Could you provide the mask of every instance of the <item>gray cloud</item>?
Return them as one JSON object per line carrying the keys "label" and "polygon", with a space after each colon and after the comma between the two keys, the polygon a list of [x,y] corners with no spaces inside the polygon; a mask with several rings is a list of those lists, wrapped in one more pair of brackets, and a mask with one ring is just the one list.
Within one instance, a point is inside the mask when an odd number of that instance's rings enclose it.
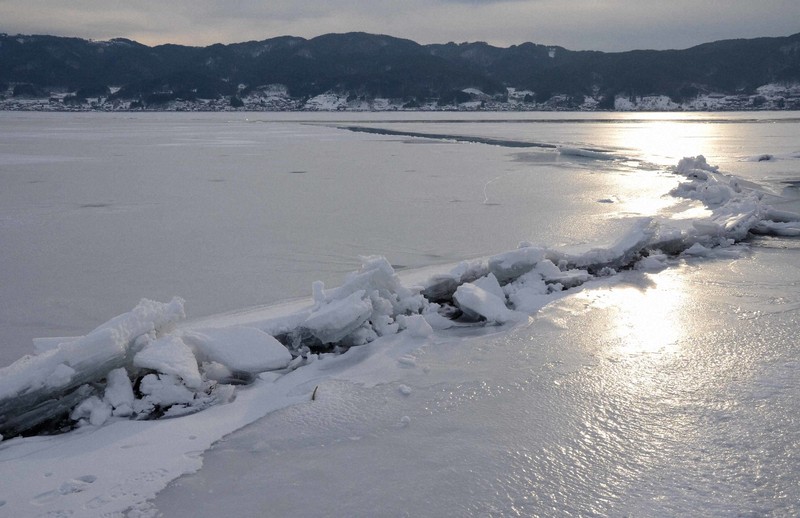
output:
{"label": "gray cloud", "polygon": [[614,51],[642,48],[682,48],[717,39],[788,35],[800,31],[800,3],[795,0],[727,0],[722,8],[718,1],[698,0],[602,0],[388,0],[291,0],[194,0],[140,0],[136,2],[117,0],[0,0],[1,30],[10,33],[44,33],[98,39],[126,37],[151,45],[169,42],[193,45],[259,40],[281,35],[309,37],[331,32],[363,31],[404,37],[424,43],[455,41],[485,41],[500,47],[529,41],[575,49],[592,49]]}

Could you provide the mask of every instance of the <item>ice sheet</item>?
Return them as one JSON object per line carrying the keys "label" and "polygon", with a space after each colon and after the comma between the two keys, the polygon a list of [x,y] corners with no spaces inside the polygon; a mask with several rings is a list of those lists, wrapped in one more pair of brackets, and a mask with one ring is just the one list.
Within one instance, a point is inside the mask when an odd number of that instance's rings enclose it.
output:
{"label": "ice sheet", "polygon": [[799,503],[780,494],[791,494],[800,460],[794,452],[799,433],[789,417],[797,411],[796,352],[797,296],[773,306],[774,297],[785,297],[785,290],[771,281],[773,271],[784,269],[785,281],[795,286],[800,279],[796,264],[775,250],[757,249],[753,257],[732,263],[717,261],[650,274],[628,273],[612,286],[599,286],[558,302],[537,316],[533,325],[487,336],[438,338],[396,360],[404,374],[376,386],[360,384],[357,372],[376,366],[362,359],[352,382],[347,374],[316,381],[317,399],[279,411],[238,432],[206,454],[204,469],[169,486],[152,504],[167,516],[188,509],[203,517],[233,512],[247,515],[268,507],[275,516],[307,515],[322,516],[360,515],[384,508],[391,515],[545,515],[550,513],[660,515],[764,513],[795,514]]}
{"label": "ice sheet", "polygon": [[[540,514],[546,509],[603,514],[644,512],[657,500],[666,514],[689,514],[706,505],[720,513],[771,510],[792,515],[797,504],[771,498],[787,492],[798,466],[790,454],[797,432],[782,416],[793,415],[797,272],[790,239],[762,237],[750,254],[736,242],[752,230],[780,236],[798,225],[791,193],[776,193],[727,170],[705,167],[699,157],[673,168],[617,163],[587,166],[586,156],[548,172],[586,168],[587,198],[569,206],[587,220],[603,214],[616,218],[590,239],[522,246],[505,253],[466,261],[422,275],[397,276],[391,260],[370,257],[336,289],[315,283],[312,299],[289,308],[249,310],[157,330],[161,325],[134,326],[123,341],[146,353],[143,377],[130,370],[137,387],[114,365],[96,393],[81,393],[73,417],[84,426],[65,435],[0,442],[0,468],[14,484],[0,489],[0,514],[67,513],[82,517],[128,510],[133,515],[191,511],[199,516],[233,512],[247,515],[266,505],[277,514],[364,514],[381,505],[413,514]],[[210,357],[244,337],[243,328],[285,338],[315,319],[308,328],[355,346],[343,354],[318,354],[296,347],[294,359],[239,389],[219,382],[243,367],[260,371],[239,353]],[[662,186],[707,207],[693,216],[673,220],[669,210],[626,214],[602,200],[632,197],[600,195],[591,185],[635,185],[634,171],[647,177],[650,194]],[[170,487],[153,505],[146,501],[177,476],[199,469],[202,453],[221,437],[283,407],[216,448],[200,475]],[[770,483],[758,485],[746,468],[754,463],[752,436],[765,439]],[[440,314],[462,288],[481,296],[463,305],[472,318],[449,320]],[[56,362],[47,380],[53,389],[70,382],[78,372],[70,362]],[[59,339],[38,342],[41,358],[63,354],[80,341]],[[189,338],[210,329],[231,332],[207,350]],[[552,203],[538,207],[537,225],[564,215]],[[476,204],[485,206],[487,189],[509,178],[485,175]],[[195,414],[151,421],[130,421],[131,414],[168,418],[189,412]],[[753,426],[765,421],[781,433],[753,432]],[[502,308],[534,317],[505,320]],[[189,365],[188,349],[198,369],[199,383]],[[246,494],[227,492],[228,479]],[[319,499],[300,498],[313,486]],[[699,495],[739,495],[703,500]],[[702,475],[729,472],[725,479]],[[613,183],[591,181],[609,176]],[[504,151],[492,159],[509,159]]]}
{"label": "ice sheet", "polygon": [[[13,301],[0,307],[0,366],[32,351],[31,338],[81,335],[146,298],[166,301],[177,293],[189,301],[188,311],[196,317],[306,296],[312,280],[336,287],[344,274],[358,267],[360,255],[382,254],[399,270],[456,262],[513,248],[521,240],[544,243],[601,243],[627,228],[626,220],[613,217],[622,207],[595,202],[614,193],[625,200],[640,196],[642,185],[628,186],[627,169],[602,176],[584,168],[566,169],[553,150],[534,169],[521,149],[447,141],[412,144],[405,138],[354,133],[326,125],[297,123],[293,114],[246,119],[250,115],[202,114],[18,114],[0,112],[0,152],[47,161],[0,160],[0,240],[3,244],[3,268],[0,274],[0,300]],[[656,198],[675,181],[659,174],[644,173]],[[547,142],[549,125],[539,137]]]}

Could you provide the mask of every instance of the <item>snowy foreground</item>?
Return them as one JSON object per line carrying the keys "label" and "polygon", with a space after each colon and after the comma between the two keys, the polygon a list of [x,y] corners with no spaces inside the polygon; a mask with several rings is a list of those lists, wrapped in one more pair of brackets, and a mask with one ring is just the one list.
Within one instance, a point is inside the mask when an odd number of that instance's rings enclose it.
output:
{"label": "snowy foreground", "polygon": [[[36,353],[0,370],[0,474],[0,516],[75,516],[180,514],[170,505],[189,505],[192,495],[150,502],[172,479],[201,469],[204,454],[215,442],[276,410],[294,408],[305,425],[283,430],[285,445],[305,433],[324,435],[324,429],[338,430],[356,414],[383,422],[390,435],[414,426],[413,413],[448,414],[472,399],[479,402],[495,388],[484,386],[421,408],[412,404],[415,392],[430,392],[432,379],[452,387],[481,375],[488,364],[466,352],[487,343],[517,343],[543,320],[550,322],[539,332],[551,337],[576,331],[552,309],[597,304],[606,308],[627,303],[613,297],[622,282],[639,283],[639,291],[646,291],[649,272],[663,272],[653,277],[658,293],[670,293],[658,283],[683,262],[706,258],[740,258],[746,249],[737,243],[752,235],[800,236],[800,216],[768,206],[759,190],[733,176],[722,174],[701,156],[683,159],[672,171],[680,181],[672,195],[697,202],[682,218],[644,218],[615,243],[582,251],[544,248],[529,245],[485,259],[463,262],[449,269],[398,276],[385,258],[370,257],[336,289],[315,282],[312,301],[186,322],[182,299],[162,303],[147,300],[82,337],[36,340]],[[488,502],[487,507],[463,509],[456,514],[552,514],[555,505],[590,514],[607,514],[614,500],[599,489],[597,494],[578,497],[568,506],[555,489],[540,501]],[[351,454],[365,433],[350,429],[334,436],[333,453]],[[598,462],[604,469],[637,472],[635,464],[615,466],[612,453],[605,458],[576,455],[575,464]],[[606,430],[594,430],[588,442],[622,434],[612,401]],[[415,514],[446,515],[447,496],[439,502],[408,504]],[[473,437],[480,447],[459,435],[461,454],[473,448],[485,454],[490,435]],[[636,515],[645,515],[659,495],[644,495],[628,509]],[[301,451],[296,464],[310,481],[316,481],[314,462]],[[327,514],[325,499],[337,497],[322,489],[323,500],[304,504],[314,514]],[[386,480],[404,453],[386,450]],[[672,508],[672,512],[691,510],[704,499],[679,495],[686,508]],[[312,484],[288,494],[299,500],[314,494],[318,487]],[[455,453],[452,470],[481,470],[482,466],[462,463]],[[279,515],[292,515],[292,504],[282,500],[283,506],[272,509]],[[376,515],[403,515],[402,509],[373,509]],[[388,411],[390,399],[400,398],[401,415]],[[270,512],[239,505],[242,515]],[[658,310],[647,332],[670,334],[657,328]],[[658,429],[632,432],[632,438],[658,433]],[[562,375],[575,366],[550,365]],[[508,477],[524,478],[524,464]],[[531,475],[530,484],[554,484]],[[363,451],[380,456],[374,444]],[[541,412],[556,416],[559,410],[542,408]],[[678,477],[679,472],[666,470],[664,477]],[[355,494],[343,494],[342,499],[359,500]],[[724,503],[713,491],[708,498]],[[236,480],[236,466],[227,472]],[[670,437],[660,439],[669,448]]]}

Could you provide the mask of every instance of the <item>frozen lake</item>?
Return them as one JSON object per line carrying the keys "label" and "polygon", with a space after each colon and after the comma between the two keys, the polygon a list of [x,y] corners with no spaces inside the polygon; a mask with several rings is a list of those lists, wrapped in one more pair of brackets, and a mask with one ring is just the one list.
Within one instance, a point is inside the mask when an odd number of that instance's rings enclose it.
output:
{"label": "frozen lake", "polygon": [[469,339],[437,339],[413,353],[414,363],[403,380],[378,384],[321,379],[317,404],[302,404],[278,411],[226,438],[205,454],[203,470],[175,481],[154,502],[164,516],[176,516],[190,508],[193,515],[212,518],[227,514],[332,517],[343,516],[616,516],[661,517],[794,516],[800,513],[800,428],[797,424],[798,400],[800,277],[797,245],[788,263],[784,251],[767,246],[738,261],[695,262],[651,276],[629,275],[613,286],[590,290],[546,307],[528,326]]}
{"label": "frozen lake", "polygon": [[[676,182],[662,172],[683,157],[704,154],[710,163],[781,192],[800,177],[796,161],[741,162],[768,152],[778,157],[798,151],[798,122],[793,113],[699,114],[510,114],[412,113],[344,114],[48,114],[1,112],[0,121],[0,233],[2,260],[0,283],[0,366],[30,352],[33,337],[80,335],[133,306],[142,297],[165,301],[176,294],[186,299],[190,318],[308,296],[311,282],[318,279],[334,286],[359,265],[358,255],[382,254],[399,270],[460,261],[513,249],[521,240],[548,246],[610,242],[627,228],[631,216],[651,215],[673,202],[660,196]],[[559,154],[551,147],[522,148],[346,131],[349,126],[380,128],[401,132],[473,136],[537,144],[604,149],[623,159],[600,161]]]}
{"label": "frozen lake", "polygon": [[[365,303],[377,308],[410,300],[406,288],[443,272],[493,272],[475,281],[460,278],[464,308],[476,311],[483,321],[431,328],[420,315],[394,317],[404,328],[339,354],[311,355],[295,370],[265,372],[226,402],[185,417],[138,421],[106,416],[67,434],[1,441],[0,478],[17,481],[0,488],[0,511],[11,515],[244,516],[792,516],[800,514],[800,428],[797,424],[800,288],[800,120],[795,113],[584,114],[350,113],[258,114],[0,114],[0,367],[33,350],[33,337],[82,335],[145,298],[185,297],[188,320],[164,332],[175,341],[248,325],[275,335],[307,301],[284,307],[274,304],[310,296],[316,279],[315,307],[329,310],[321,333]],[[373,284],[346,273],[359,269],[361,255],[384,255],[399,277],[380,277],[387,269],[374,259],[361,266]],[[495,283],[524,254],[532,271]],[[173,356],[149,363],[160,373],[178,372]],[[766,233],[732,244],[740,227]],[[624,259],[646,243],[648,256]],[[488,300],[496,291],[513,311]]]}

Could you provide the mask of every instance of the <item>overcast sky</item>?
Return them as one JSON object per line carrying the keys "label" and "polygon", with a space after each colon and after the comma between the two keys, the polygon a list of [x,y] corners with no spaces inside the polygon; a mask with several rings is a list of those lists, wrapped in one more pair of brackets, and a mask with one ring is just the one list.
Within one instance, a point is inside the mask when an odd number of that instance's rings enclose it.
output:
{"label": "overcast sky", "polygon": [[363,31],[407,38],[422,43],[482,41],[502,47],[527,42],[561,46],[574,50],[680,49],[719,39],[786,36],[800,31],[800,0],[333,0],[0,0],[0,31],[12,34],[47,34],[104,40],[116,37],[125,37],[150,45],[173,43],[201,46],[264,39],[284,35],[311,37],[333,32]]}

